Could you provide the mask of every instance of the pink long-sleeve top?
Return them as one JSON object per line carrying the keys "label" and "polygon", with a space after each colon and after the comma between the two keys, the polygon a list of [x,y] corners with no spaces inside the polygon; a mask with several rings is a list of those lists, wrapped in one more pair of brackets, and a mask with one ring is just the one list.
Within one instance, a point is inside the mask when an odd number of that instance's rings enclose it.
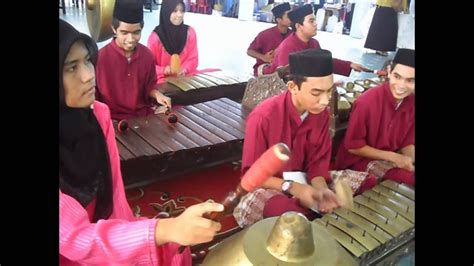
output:
{"label": "pink long-sleeve top", "polygon": [[176,253],[179,245],[172,243],[155,246],[155,227],[159,225],[159,219],[139,219],[134,217],[131,209],[126,199],[120,168],[120,160],[115,138],[115,134],[111,120],[109,108],[105,104],[95,101],[94,106],[94,112],[106,138],[111,167],[113,191],[113,210],[111,216],[106,220],[100,220],[95,223],[91,223],[91,219],[95,206],[95,200],[85,209],[72,197],[59,191],[60,223],[59,245],[60,253],[60,265],[191,265],[192,260],[190,254],[189,248],[181,254]]}
{"label": "pink long-sleeve top", "polygon": [[[185,45],[181,53],[179,54],[181,63],[181,68],[186,71],[186,75],[190,75],[195,74],[198,66],[198,56],[197,39],[195,30],[190,26],[188,28],[187,40]],[[165,78],[164,71],[165,67],[170,65],[171,59],[171,55],[167,52],[162,43],[159,37],[156,33],[152,31],[147,41],[147,45],[155,57],[156,65],[157,83],[163,83]]]}

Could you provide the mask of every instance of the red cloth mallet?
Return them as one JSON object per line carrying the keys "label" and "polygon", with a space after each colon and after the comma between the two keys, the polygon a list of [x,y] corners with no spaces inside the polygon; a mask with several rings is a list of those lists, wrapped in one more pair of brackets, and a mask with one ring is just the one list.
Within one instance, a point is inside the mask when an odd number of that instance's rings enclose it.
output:
{"label": "red cloth mallet", "polygon": [[[248,193],[253,191],[266,181],[269,178],[273,176],[281,170],[290,157],[290,151],[287,145],[283,143],[277,143],[264,152],[247,171],[244,175],[234,191],[230,192],[227,196],[221,203],[224,207],[224,211],[220,212],[212,212],[208,214],[207,213],[203,215],[204,217],[215,221],[219,221],[226,215],[233,211],[240,201],[241,197]],[[179,253],[183,252],[186,246],[181,246],[179,249]]]}

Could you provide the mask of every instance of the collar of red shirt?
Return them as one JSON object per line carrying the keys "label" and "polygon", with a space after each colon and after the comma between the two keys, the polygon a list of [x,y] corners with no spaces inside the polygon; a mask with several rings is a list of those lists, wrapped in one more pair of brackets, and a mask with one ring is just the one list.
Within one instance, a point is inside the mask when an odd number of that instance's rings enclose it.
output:
{"label": "collar of red shirt", "polygon": [[[125,54],[124,50],[118,46],[115,40],[117,39],[113,38],[111,42],[112,47],[114,51],[115,51],[124,57],[126,57]],[[130,61],[135,59],[139,56],[140,50],[139,44],[137,44],[137,45],[134,52],[131,57]]]}
{"label": "collar of red shirt", "polygon": [[284,102],[286,108],[289,112],[290,120],[291,118],[291,123],[293,123],[297,125],[299,127],[302,123],[300,116],[300,115],[297,110],[292,101],[291,93],[288,89],[285,93],[285,97]]}
{"label": "collar of red shirt", "polygon": [[[397,102],[395,98],[393,96],[390,89],[389,82],[386,82],[382,85],[384,93],[384,97],[388,99],[388,103],[393,109],[397,109]],[[398,109],[398,111],[403,112],[404,112],[410,109],[414,104],[414,94],[412,94],[404,98],[399,108]]]}

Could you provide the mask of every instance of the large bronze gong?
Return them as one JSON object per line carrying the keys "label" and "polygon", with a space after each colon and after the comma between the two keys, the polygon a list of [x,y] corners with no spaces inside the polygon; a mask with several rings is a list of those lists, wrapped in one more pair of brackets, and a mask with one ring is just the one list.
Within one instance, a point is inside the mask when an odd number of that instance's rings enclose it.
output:
{"label": "large bronze gong", "polygon": [[248,228],[230,237],[211,250],[203,262],[203,265],[307,265],[323,265],[327,266],[336,265],[357,265],[357,263],[349,253],[339,245],[330,233],[322,225],[308,221],[306,217],[301,214],[294,212],[287,212],[281,216],[269,218],[262,220]]}
{"label": "large bronze gong", "polygon": [[111,28],[113,12],[115,4],[115,0],[87,0],[87,18],[89,30],[92,38],[97,42],[101,42],[106,40],[113,36],[113,32]]}

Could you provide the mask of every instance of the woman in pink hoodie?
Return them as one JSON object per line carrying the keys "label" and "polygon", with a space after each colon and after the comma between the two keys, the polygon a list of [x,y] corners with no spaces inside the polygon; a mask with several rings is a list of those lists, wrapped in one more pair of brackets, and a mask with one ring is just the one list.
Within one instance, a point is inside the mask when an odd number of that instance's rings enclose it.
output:
{"label": "woman in pink hoodie", "polygon": [[66,22],[60,19],[59,28],[60,33],[59,48],[59,146],[60,162],[59,166],[60,258],[60,265],[83,265],[87,264],[110,265],[191,265],[192,261],[188,247],[182,254],[177,253],[179,245],[191,245],[210,241],[221,227],[219,223],[203,218],[202,214],[206,212],[224,210],[221,204],[206,202],[189,207],[179,217],[164,219],[139,219],[134,217],[126,198],[120,168],[119,156],[109,110],[106,105],[95,100],[95,81],[94,66],[97,55],[97,46],[91,38],[79,32]]}
{"label": "woman in pink hoodie", "polygon": [[[176,75],[181,76],[195,73],[198,66],[198,53],[196,33],[193,28],[183,23],[184,11],[185,6],[183,0],[167,0],[162,2],[160,13],[160,22],[151,33],[148,39],[147,46],[151,50],[155,57],[157,78],[159,83],[163,82],[165,77],[171,75]],[[179,56],[180,66],[179,72],[173,73],[171,65],[171,55]]]}

